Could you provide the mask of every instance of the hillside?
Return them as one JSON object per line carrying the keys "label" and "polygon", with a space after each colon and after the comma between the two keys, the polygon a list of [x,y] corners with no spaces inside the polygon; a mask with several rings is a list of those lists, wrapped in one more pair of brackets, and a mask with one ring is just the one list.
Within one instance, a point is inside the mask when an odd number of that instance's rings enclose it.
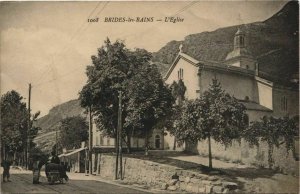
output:
{"label": "hillside", "polygon": [[34,124],[37,126],[41,128],[42,128],[42,131],[39,133],[47,132],[55,130],[56,127],[63,118],[80,115],[84,115],[84,110],[80,105],[80,104],[79,100],[72,100],[56,106],[51,109],[50,110],[48,114],[43,117],[42,117]]}
{"label": "hillside", "polygon": [[[251,51],[254,57],[256,57],[259,63],[260,72],[265,76],[274,81],[278,81],[278,78],[285,78],[289,79],[293,73],[298,72],[299,65],[298,42],[299,44],[298,31],[299,15],[298,2],[294,1],[293,2],[289,2],[277,13],[270,18],[262,22],[257,22],[243,25],[221,28],[211,32],[204,32],[196,34],[192,34],[185,37],[184,41],[172,41],[168,43],[157,52],[153,53],[153,61],[158,62],[157,65],[164,65],[160,69],[164,70],[168,68],[175,58],[179,50],[179,45],[183,43],[183,52],[199,60],[217,61],[220,62],[224,61],[227,55],[233,48],[233,37],[239,27],[246,33],[246,43],[249,51]],[[166,71],[162,72],[163,76]]]}
{"label": "hillside", "polygon": [[56,106],[51,109],[48,114],[43,117],[42,117],[35,122],[35,125],[43,129],[38,134],[34,141],[40,149],[49,153],[52,147],[55,143],[55,139],[56,135],[55,130],[58,129],[61,120],[67,117],[70,117],[80,115],[84,117],[86,117],[86,113],[85,115],[84,110],[80,105],[80,101],[78,100],[72,100]]}

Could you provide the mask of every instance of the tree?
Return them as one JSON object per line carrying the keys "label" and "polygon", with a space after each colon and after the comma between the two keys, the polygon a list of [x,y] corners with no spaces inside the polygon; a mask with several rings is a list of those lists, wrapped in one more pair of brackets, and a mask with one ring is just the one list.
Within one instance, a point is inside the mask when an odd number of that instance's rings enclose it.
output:
{"label": "tree", "polygon": [[176,100],[177,98],[177,104],[182,104],[182,103],[185,98],[184,96],[186,91],[186,85],[185,87],[184,83],[182,79],[180,79],[179,78],[178,83],[174,81],[170,86],[172,93],[173,96]]}
{"label": "tree", "polygon": [[[31,127],[28,134],[28,115],[28,111],[26,107],[26,103],[22,102],[23,98],[18,92],[13,90],[8,92],[1,97],[1,132],[2,152],[5,159],[9,155],[13,155],[15,161],[16,157],[17,159],[17,154],[25,156],[24,154],[26,150],[27,142],[28,135],[29,135],[30,139],[30,148],[34,147],[34,143],[32,142],[33,138],[37,135],[39,128],[35,127]],[[37,113],[33,114],[30,120],[30,126],[32,126],[32,123],[36,120],[39,115],[38,111]],[[20,159],[23,156],[19,156]]]}
{"label": "tree", "polygon": [[148,141],[146,137],[158,121],[163,118],[171,104],[172,98],[170,92],[164,84],[156,66],[150,63],[151,54],[143,49],[136,49],[133,51],[127,49],[122,41],[117,41],[112,44],[108,38],[102,47],[98,49],[98,56],[91,56],[93,64],[87,67],[87,73],[88,81],[80,93],[81,105],[84,107],[91,107],[96,124],[98,129],[102,131],[105,135],[116,138],[117,134],[118,97],[118,92],[122,91],[123,94],[122,99],[122,114],[123,132],[122,136],[130,152],[130,137],[136,135],[144,135],[146,138],[146,146]]}
{"label": "tree", "polygon": [[212,162],[211,139],[212,138],[216,141],[226,146],[232,143],[233,139],[240,139],[243,130],[246,126],[246,118],[245,107],[235,98],[222,90],[220,83],[214,78],[207,92],[206,90],[203,95],[199,99],[186,101],[183,104],[180,117],[175,122],[175,134],[180,144],[186,140],[196,143],[198,141],[208,139],[209,157],[209,167],[212,168]]}
{"label": "tree", "polygon": [[[250,146],[254,145],[259,146],[260,141],[266,142],[268,145],[268,162],[269,168],[273,168],[272,167],[274,163],[272,155],[273,154],[274,146],[278,148],[281,144],[285,143],[287,152],[287,154],[289,150],[294,150],[294,137],[299,135],[298,127],[297,123],[297,119],[293,118],[292,119],[287,116],[282,118],[277,118],[270,116],[271,117],[264,116],[259,121],[255,121],[251,123],[249,127],[245,129],[243,136],[247,142],[249,142]],[[285,140],[281,142],[281,136]]]}
{"label": "tree", "polygon": [[[148,143],[149,134],[151,133],[155,126],[161,126],[160,123],[162,123],[170,112],[172,107],[172,103],[174,100],[169,89],[165,86],[156,66],[154,65],[146,65],[140,67],[134,76],[129,80],[126,88],[127,92],[126,115],[124,126],[125,131],[130,133],[141,134],[145,137],[146,155],[149,147]],[[130,134],[125,134],[129,137],[130,137]],[[136,131],[132,132],[134,128]]]}
{"label": "tree", "polygon": [[[174,81],[173,82],[170,86],[171,92],[172,90],[172,95],[176,100],[177,101],[176,104],[173,105],[173,110],[171,115],[170,113],[170,117],[172,124],[173,125],[175,120],[178,119],[178,115],[180,115],[180,110],[182,106],[183,101],[185,98],[186,87],[182,79],[180,79],[179,78],[178,83]],[[176,139],[176,135],[174,139],[173,150],[177,149],[176,148],[176,144],[177,140]],[[171,134],[174,134],[173,130],[173,126],[170,127],[168,127]]]}
{"label": "tree", "polygon": [[84,118],[80,116],[74,116],[72,117],[68,117],[64,119],[61,122],[60,129],[60,143],[62,147],[72,148],[76,145],[80,144],[83,141],[87,141],[88,139],[88,124],[85,118]]}

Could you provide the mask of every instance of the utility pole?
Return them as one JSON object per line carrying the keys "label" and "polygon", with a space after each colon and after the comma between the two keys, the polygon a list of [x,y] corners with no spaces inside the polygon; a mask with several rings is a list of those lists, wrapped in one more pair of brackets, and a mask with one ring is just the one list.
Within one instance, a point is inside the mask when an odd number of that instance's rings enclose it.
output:
{"label": "utility pole", "polygon": [[118,124],[119,140],[119,148],[120,164],[120,177],[122,181],[123,179],[123,173],[122,156],[122,91],[120,91],[119,94],[119,99],[118,116]]}
{"label": "utility pole", "polygon": [[[116,161],[115,166],[116,164],[115,169],[115,180],[119,179],[118,178],[118,168],[119,162],[118,164],[119,152],[119,129],[118,131],[119,127],[117,127],[116,134],[115,146],[116,150]],[[119,119],[118,117],[118,121],[119,123]],[[119,117],[119,114],[118,115]]]}
{"label": "utility pole", "polygon": [[26,154],[27,152],[26,159],[26,168],[28,171],[29,167],[29,161],[30,155],[29,157],[30,147],[30,137],[31,121],[31,105],[30,107],[31,99],[31,83],[29,83],[29,90],[28,105],[28,122],[27,137],[27,144],[26,149],[27,147]]}
{"label": "utility pole", "polygon": [[56,131],[56,143],[55,146],[56,144],[55,149],[55,154],[58,155],[58,134],[57,127],[55,131]]}
{"label": "utility pole", "polygon": [[89,107],[89,150],[88,154],[89,158],[89,174],[92,175],[92,140],[93,142],[92,137],[92,117],[91,108],[91,104]]}

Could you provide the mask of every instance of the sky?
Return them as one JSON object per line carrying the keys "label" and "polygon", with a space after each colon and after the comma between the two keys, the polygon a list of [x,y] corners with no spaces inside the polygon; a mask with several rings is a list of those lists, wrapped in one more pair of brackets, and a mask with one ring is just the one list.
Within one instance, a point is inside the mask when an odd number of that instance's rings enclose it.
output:
{"label": "sky", "polygon": [[[287,1],[198,1],[194,2],[188,1],[119,2],[97,2],[93,1],[87,2],[28,2],[0,2],[0,47],[1,95],[14,89],[21,94],[26,102],[28,98],[28,84],[32,83],[31,104],[32,112],[41,111],[41,115],[45,115],[53,107],[66,101],[78,98],[78,94],[87,81],[85,73],[86,66],[91,64],[91,56],[97,54],[97,50],[108,36],[113,41],[118,39],[123,40],[129,49],[142,48],[152,52],[157,51],[168,42],[174,40],[183,40],[185,36],[206,31],[212,31],[223,27],[266,20],[277,12],[285,5]],[[131,18],[154,17],[154,22],[104,22],[105,17],[120,17]],[[184,18],[183,22],[172,23],[163,21],[169,16]],[[95,19],[98,18],[98,22],[88,22],[88,19]],[[160,18],[162,21],[155,21]]]}

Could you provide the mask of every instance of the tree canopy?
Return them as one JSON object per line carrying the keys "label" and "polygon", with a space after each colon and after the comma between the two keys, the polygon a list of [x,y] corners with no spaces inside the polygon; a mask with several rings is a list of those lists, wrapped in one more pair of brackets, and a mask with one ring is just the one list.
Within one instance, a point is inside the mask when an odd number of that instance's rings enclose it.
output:
{"label": "tree canopy", "polygon": [[91,107],[94,119],[98,128],[105,134],[111,137],[116,137],[118,106],[118,92],[122,90],[122,108],[123,138],[127,137],[126,143],[130,148],[130,137],[133,135],[146,135],[159,121],[165,117],[172,104],[172,98],[170,90],[166,87],[156,66],[150,63],[151,55],[152,54],[143,49],[136,49],[132,51],[126,48],[125,44],[121,41],[117,41],[112,44],[108,38],[102,47],[98,48],[98,56],[92,56],[92,65],[88,66],[86,72],[88,79],[87,83],[80,93],[81,105],[84,107]]}
{"label": "tree canopy", "polygon": [[61,121],[60,130],[60,142],[61,146],[70,149],[76,145],[78,145],[83,141],[87,141],[88,139],[88,124],[85,118],[84,118],[80,116],[75,116],[73,117],[68,117],[64,119]]}
{"label": "tree canopy", "polygon": [[32,141],[35,136],[36,136],[39,129],[38,127],[32,127],[32,123],[36,120],[40,113],[38,112],[32,115],[30,121],[30,126],[29,135],[28,132],[28,110],[26,107],[26,103],[22,102],[23,98],[18,92],[12,90],[1,96],[1,136],[2,148],[4,149],[5,155],[14,153],[14,157],[16,157],[16,153],[22,153],[26,148],[28,135],[30,138],[30,148],[34,147],[34,143]]}
{"label": "tree canopy", "polygon": [[208,90],[204,92],[202,96],[198,99],[185,101],[182,106],[179,119],[175,121],[175,128],[174,132],[178,141],[182,143],[187,140],[195,143],[201,140],[208,139],[209,147],[209,167],[212,168],[211,150],[210,137],[221,144],[228,145],[235,139],[239,139],[241,136],[243,131],[246,126],[246,114],[244,105],[240,103],[237,99],[222,90],[220,83],[214,78]]}

